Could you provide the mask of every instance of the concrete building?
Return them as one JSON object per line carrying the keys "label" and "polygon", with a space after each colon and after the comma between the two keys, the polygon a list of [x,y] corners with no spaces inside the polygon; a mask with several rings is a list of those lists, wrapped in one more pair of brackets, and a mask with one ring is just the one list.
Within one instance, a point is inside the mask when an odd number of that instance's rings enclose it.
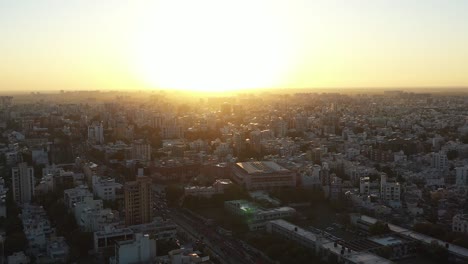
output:
{"label": "concrete building", "polygon": [[388,202],[391,201],[400,201],[400,184],[394,180],[391,180],[387,179],[387,175],[385,174],[381,174],[381,199]]}
{"label": "concrete building", "polygon": [[448,159],[446,154],[442,152],[438,152],[436,153],[432,153],[431,160],[431,167],[436,169],[442,171],[448,170]]}
{"label": "concrete building", "polygon": [[47,244],[47,255],[52,262],[55,263],[67,263],[67,262],[69,255],[69,247],[67,243],[66,242],[64,237],[54,237],[49,240]]}
{"label": "concrete building", "polygon": [[88,142],[92,144],[95,144],[100,145],[104,143],[104,130],[102,122],[94,122],[92,125],[88,126]]}
{"label": "concrete building", "polygon": [[184,188],[184,191],[185,195],[197,196],[206,197],[210,197],[214,195],[215,194],[219,194],[224,193],[225,188],[226,188],[232,184],[231,180],[227,179],[217,179],[212,185],[207,187],[203,186],[189,186]]}
{"label": "concrete building", "polygon": [[7,188],[5,188],[5,183],[3,178],[0,178],[0,217],[7,217],[6,202],[7,192],[8,194],[9,189]]}
{"label": "concrete building", "polygon": [[370,194],[371,185],[370,178],[368,177],[361,177],[360,180],[360,194],[364,194],[365,195]]}
{"label": "concrete building", "polygon": [[114,200],[117,198],[122,198],[123,196],[123,185],[114,181],[116,180],[112,178],[103,179],[99,176],[93,175],[92,178],[92,183],[93,191],[94,195],[95,195],[104,200]]}
{"label": "concrete building", "polygon": [[232,177],[234,181],[249,190],[265,190],[283,187],[296,187],[296,174],[272,161],[260,161],[258,162],[240,162],[233,165],[232,172]]}
{"label": "concrete building", "polygon": [[30,263],[30,259],[28,256],[27,257],[23,251],[19,252],[16,252],[11,255],[7,257],[7,263],[10,264],[26,264]]}
{"label": "concrete building", "polygon": [[280,219],[267,222],[266,229],[268,233],[274,234],[295,242],[315,252],[315,255],[319,256],[331,263],[359,264],[372,264],[376,263],[383,264],[389,264],[394,262],[391,261],[368,252],[363,251],[361,252],[355,251],[348,247],[338,244],[337,241],[333,241],[319,234],[317,234],[299,227],[284,220]]}
{"label": "concrete building", "polygon": [[151,145],[147,143],[142,140],[138,140],[140,141],[134,141],[131,146],[132,148],[132,159],[143,161],[151,161]]}
{"label": "concrete building", "polygon": [[15,202],[20,204],[27,203],[31,202],[35,192],[35,185],[34,170],[32,166],[28,166],[27,163],[21,163],[16,167],[12,167],[12,180],[13,198]]}
{"label": "concrete building", "polygon": [[[450,255],[455,262],[464,263],[468,260],[468,249],[452,244],[443,241],[411,230],[393,224],[387,223],[389,230],[400,235],[406,238],[413,239],[427,245],[429,244],[436,243],[441,246],[446,247]],[[376,223],[378,220],[372,217],[364,215],[353,215],[351,218],[351,222],[355,225],[361,230],[368,231],[370,226]]]}
{"label": "concrete building", "polygon": [[118,216],[115,212],[108,208],[104,209],[102,200],[95,200],[90,197],[86,197],[84,201],[80,202],[76,202],[74,206],[74,214],[76,222],[81,229],[81,230],[89,232],[101,231],[107,226],[117,226],[119,222]]}
{"label": "concrete building", "polygon": [[452,226],[452,230],[456,232],[459,232],[468,234],[468,214],[458,214],[453,217]]}
{"label": "concrete building", "polygon": [[241,217],[247,224],[252,231],[265,229],[266,222],[270,220],[286,218],[294,216],[296,213],[296,209],[289,207],[281,207],[269,209],[265,209],[257,206],[254,204],[244,200],[235,200],[231,201],[227,201],[223,204],[226,211],[234,215]]}
{"label": "concrete building", "polygon": [[135,234],[134,240],[129,240],[117,241],[115,244],[115,256],[110,258],[110,264],[119,264],[142,263],[153,263],[156,257],[156,240],[150,238],[149,234]]}
{"label": "concrete building", "polygon": [[204,255],[203,256],[201,252],[194,252],[193,250],[189,249],[177,249],[170,251],[168,254],[168,259],[163,261],[162,263],[173,264],[195,264],[212,263],[210,260],[209,256]]}
{"label": "concrete building", "polygon": [[456,172],[456,181],[455,183],[457,187],[468,187],[468,165],[466,165],[462,167],[457,167],[455,168]]}
{"label": "concrete building", "polygon": [[103,231],[94,232],[94,250],[97,252],[101,252],[107,249],[115,248],[115,243],[118,241],[133,240],[135,236],[134,232],[128,228],[121,228],[117,229],[110,227],[106,227]]}
{"label": "concrete building", "polygon": [[24,204],[21,213],[21,219],[24,233],[28,242],[28,248],[27,250],[28,254],[37,255],[45,253],[48,239],[55,235],[55,229],[52,227],[50,222],[47,218],[47,214],[42,206],[37,206],[28,204]]}
{"label": "concrete building", "polygon": [[64,202],[67,207],[70,211],[74,211],[75,203],[82,202],[86,200],[87,199],[93,199],[93,195],[86,186],[79,186],[74,188],[65,190],[64,193]]}
{"label": "concrete building", "polygon": [[127,226],[132,225],[147,223],[152,221],[153,217],[151,187],[151,178],[143,176],[138,176],[135,181],[125,183],[124,188],[125,212],[125,223]]}
{"label": "concrete building", "polygon": [[177,225],[173,221],[169,220],[164,220],[158,217],[155,217],[152,222],[137,225],[133,225],[128,227],[130,229],[135,233],[141,233],[150,235],[158,240],[167,240],[176,238],[177,230]]}

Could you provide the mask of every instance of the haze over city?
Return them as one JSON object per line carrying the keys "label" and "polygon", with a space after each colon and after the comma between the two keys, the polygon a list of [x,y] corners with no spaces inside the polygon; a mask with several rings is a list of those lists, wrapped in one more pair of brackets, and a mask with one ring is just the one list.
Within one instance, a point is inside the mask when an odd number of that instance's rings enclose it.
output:
{"label": "haze over city", "polygon": [[0,263],[173,264],[468,264],[468,1],[457,0],[442,1],[430,0],[287,0],[170,0],[100,1],[66,0],[0,0]]}
{"label": "haze over city", "polygon": [[316,88],[429,87],[468,87],[468,22],[466,1],[404,1],[335,1],[215,1],[211,0],[193,1],[80,1],[26,0],[22,1],[1,1],[0,6],[0,90],[16,91],[21,90],[53,91],[62,90],[121,90],[172,89],[219,92],[253,88]]}

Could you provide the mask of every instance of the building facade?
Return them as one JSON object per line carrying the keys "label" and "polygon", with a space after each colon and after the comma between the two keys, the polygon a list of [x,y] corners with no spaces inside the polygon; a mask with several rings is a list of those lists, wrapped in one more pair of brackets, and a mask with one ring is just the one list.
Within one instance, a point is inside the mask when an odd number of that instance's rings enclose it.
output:
{"label": "building facade", "polygon": [[35,192],[35,185],[34,170],[32,166],[28,166],[27,163],[21,163],[16,167],[12,167],[12,180],[13,194],[13,198],[15,202],[20,204],[27,203],[31,202]]}
{"label": "building facade", "polygon": [[140,176],[134,181],[125,183],[124,188],[125,212],[125,225],[133,225],[146,223],[151,222],[153,217],[152,208],[151,181],[150,177]]}
{"label": "building facade", "polygon": [[265,190],[283,187],[296,187],[296,173],[285,168],[272,161],[260,161],[258,162],[240,162],[233,165],[232,172],[232,177],[234,181],[249,190]]}

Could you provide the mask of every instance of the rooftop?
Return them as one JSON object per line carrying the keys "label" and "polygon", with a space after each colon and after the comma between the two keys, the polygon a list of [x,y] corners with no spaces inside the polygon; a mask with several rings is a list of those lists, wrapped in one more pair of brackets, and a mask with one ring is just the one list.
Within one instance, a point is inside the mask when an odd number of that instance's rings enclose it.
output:
{"label": "rooftop", "polygon": [[272,161],[257,161],[253,162],[240,162],[235,164],[244,170],[249,174],[264,173],[285,172],[289,172],[289,170]]}
{"label": "rooftop", "polygon": [[[398,226],[392,224],[388,224],[389,229],[393,232],[398,233],[406,237],[409,237],[428,244],[434,241],[441,245],[445,245],[446,242],[411,230]],[[468,259],[468,249],[463,247],[448,243],[448,250],[450,253],[463,258]],[[365,215],[361,215],[360,219],[365,222],[372,224],[376,223],[377,219]]]}
{"label": "rooftop", "polygon": [[392,236],[385,236],[387,237],[383,237],[369,238],[369,241],[370,240],[381,245],[385,246],[397,244],[400,244],[404,242],[402,239]]}

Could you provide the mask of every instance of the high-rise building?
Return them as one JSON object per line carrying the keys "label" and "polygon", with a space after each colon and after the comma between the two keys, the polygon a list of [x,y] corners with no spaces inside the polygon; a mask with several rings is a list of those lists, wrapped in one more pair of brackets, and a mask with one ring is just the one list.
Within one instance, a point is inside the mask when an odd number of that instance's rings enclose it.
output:
{"label": "high-rise building", "polygon": [[381,189],[381,198],[385,201],[400,201],[400,184],[393,179],[388,179],[387,174],[383,173],[379,176],[381,176],[381,183],[380,181]]}
{"label": "high-rise building", "polygon": [[432,153],[431,166],[432,167],[437,169],[438,170],[444,171],[448,169],[448,159],[446,154],[442,152],[438,152],[436,153]]}
{"label": "high-rise building", "polygon": [[467,186],[468,188],[468,165],[464,165],[466,166],[455,168],[456,174],[456,183],[455,183],[457,187],[463,187]]}
{"label": "high-rise building", "polygon": [[126,225],[133,225],[146,223],[151,222],[153,218],[152,211],[151,181],[149,177],[142,176],[138,176],[135,181],[127,182],[124,187],[125,207],[125,221]]}
{"label": "high-rise building", "polygon": [[104,130],[102,122],[94,122],[92,125],[88,126],[88,141],[92,144],[102,144],[104,143],[104,139],[103,130]]}
{"label": "high-rise building", "polygon": [[32,166],[28,166],[27,163],[19,163],[17,167],[12,167],[12,178],[13,196],[14,202],[22,204],[31,202],[35,191],[35,187],[34,170]]}

